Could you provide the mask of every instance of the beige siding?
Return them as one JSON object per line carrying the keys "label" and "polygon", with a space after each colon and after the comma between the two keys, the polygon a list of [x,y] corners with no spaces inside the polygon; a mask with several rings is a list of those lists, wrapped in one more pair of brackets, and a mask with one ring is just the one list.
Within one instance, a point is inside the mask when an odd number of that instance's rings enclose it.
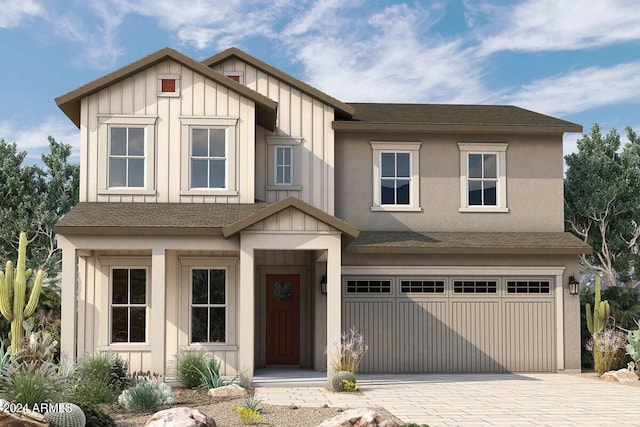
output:
{"label": "beige siding", "polygon": [[[554,345],[547,338],[553,335],[554,328],[553,317],[553,307],[551,302],[546,300],[538,301],[507,301],[505,305],[504,316],[505,336],[504,340],[505,346],[505,365],[514,371],[552,371],[553,365]],[[519,354],[536,354],[540,357],[533,358],[526,363],[520,358],[515,356]]]}
{"label": "beige siding", "polygon": [[[183,202],[252,203],[254,199],[254,169],[255,107],[254,102],[222,87],[190,69],[170,60],[166,60],[87,97],[81,102],[81,184],[80,201],[137,202]],[[187,191],[183,171],[187,163],[180,160],[184,152],[180,147],[188,143],[180,119],[189,117],[204,118],[236,118],[235,139],[228,144],[235,158],[235,194],[204,195]],[[99,178],[107,175],[106,126],[99,124],[98,116],[155,117],[155,140],[147,143],[153,145],[154,159],[146,159],[154,162],[155,173],[144,192],[106,190],[105,182]],[[158,74],[172,74],[180,76],[180,97],[157,96]]]}
{"label": "beige siding", "polygon": [[[245,85],[261,94],[270,98],[278,103],[277,130],[272,133],[260,128],[256,129],[256,173],[255,180],[256,196],[261,200],[273,202],[292,196],[297,197],[331,214],[334,214],[334,164],[334,133],[332,127],[334,116],[333,108],[311,97],[244,62],[235,57],[213,68],[220,72],[243,72]],[[293,182],[302,189],[269,189],[269,170],[273,168],[266,150],[274,148],[267,145],[263,135],[285,137],[302,138],[301,145],[295,148],[299,150],[300,163],[293,166],[300,171],[299,182]]]}
{"label": "beige siding", "polygon": [[255,224],[248,229],[254,231],[272,231],[295,232],[303,231],[322,232],[335,231],[335,229],[316,219],[294,208],[287,208],[277,214]]}
{"label": "beige siding", "polygon": [[[554,232],[564,232],[562,141],[560,136],[495,135],[417,134],[392,134],[344,132],[336,134],[335,173],[336,185],[340,190],[336,194],[336,216],[362,230],[479,231],[497,232],[501,231]],[[420,193],[421,212],[372,212],[373,200],[373,181],[372,148],[369,141],[411,141],[422,142],[419,155]],[[460,151],[457,142],[493,142],[508,143],[506,154],[506,193],[508,213],[485,213],[460,212]]]}

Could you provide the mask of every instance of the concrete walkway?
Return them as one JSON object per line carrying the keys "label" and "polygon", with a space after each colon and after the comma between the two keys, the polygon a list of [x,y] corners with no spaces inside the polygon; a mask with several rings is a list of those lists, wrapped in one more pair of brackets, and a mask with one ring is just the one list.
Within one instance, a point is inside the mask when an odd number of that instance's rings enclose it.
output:
{"label": "concrete walkway", "polygon": [[425,423],[431,427],[444,426],[640,426],[640,387],[632,387],[564,374],[490,374],[486,375],[358,375],[362,394],[333,393],[321,387],[258,387],[255,392],[265,403],[302,406],[361,407],[384,407],[404,422]]}

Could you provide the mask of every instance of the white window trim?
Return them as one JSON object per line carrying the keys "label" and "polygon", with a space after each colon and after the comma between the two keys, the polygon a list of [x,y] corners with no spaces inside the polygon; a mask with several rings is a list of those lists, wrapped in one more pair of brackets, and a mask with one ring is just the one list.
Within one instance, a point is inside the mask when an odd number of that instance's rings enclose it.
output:
{"label": "white window trim", "polygon": [[[152,284],[151,257],[106,256],[98,258],[102,275],[102,284],[100,293],[100,301],[98,314],[102,320],[98,321],[98,326],[97,349],[101,351],[151,351],[150,339],[151,301],[152,295],[151,282]],[[145,328],[146,335],[144,343],[111,343],[111,321],[112,269],[119,268],[143,268],[147,270],[147,281],[146,296],[147,300],[146,323]]]}
{"label": "white window trim", "polygon": [[[378,141],[371,141],[373,156],[372,160],[373,168],[373,199],[371,211],[421,212],[420,201],[420,194],[419,153],[422,142],[400,142]],[[409,153],[411,159],[410,195],[409,205],[381,205],[381,179],[380,175],[381,165],[381,155],[383,152],[404,153]]]}
{"label": "white window trim", "polygon": [[[458,143],[460,154],[460,205],[459,212],[484,212],[505,213],[510,211],[507,206],[506,175],[506,151],[508,147],[508,143]],[[482,206],[476,205],[470,206],[468,203],[468,158],[469,154],[495,154],[497,157],[497,198],[497,206]]]}
{"label": "white window trim", "polygon": [[[293,185],[294,179],[294,167],[295,162],[294,157],[294,150],[292,145],[273,145],[274,165],[274,186],[281,187],[289,187]],[[288,165],[280,165],[285,167],[289,166],[290,172],[289,176],[291,181],[287,182],[277,183],[277,172],[278,168],[277,157],[277,149],[288,149],[290,152],[290,164]]]}
{"label": "white window trim", "polygon": [[[180,97],[181,90],[181,83],[180,85],[181,77],[179,74],[158,74],[157,92],[157,96],[162,97]],[[175,92],[162,92],[162,79],[175,80]]]}
{"label": "white window trim", "polygon": [[[236,320],[238,309],[236,305],[237,271],[238,257],[194,257],[184,256],[179,258],[181,278],[180,295],[181,304],[178,320],[180,325],[179,330],[178,344],[180,348],[193,349],[234,351],[238,350],[236,327]],[[226,269],[226,322],[225,343],[191,343],[191,275],[192,269]]]}
{"label": "white window trim", "polygon": [[[158,116],[130,115],[98,115],[98,120],[99,124],[98,131],[98,195],[105,195],[117,194],[122,195],[156,195],[155,182],[155,170],[156,160],[155,155],[156,147],[155,138],[155,124]],[[118,187],[108,187],[108,180],[109,161],[110,147],[110,142],[109,138],[111,126],[118,127],[144,127],[145,131],[145,182],[144,187],[140,188]]]}
{"label": "white window trim", "polygon": [[[271,167],[267,167],[267,185],[264,187],[269,191],[300,191],[304,188],[300,185],[301,179],[299,167],[294,166],[301,164],[301,151],[300,147],[304,138],[299,137],[283,136],[265,136],[265,140],[267,145],[267,162]],[[275,165],[276,161],[275,150],[274,146],[292,146],[292,172],[291,174],[292,184],[276,184],[275,181],[276,174],[275,173],[276,168]]]}
{"label": "white window trim", "polygon": [[[236,137],[237,133],[236,129],[238,121],[238,117],[210,117],[180,116],[181,128],[181,195],[217,195],[234,196],[238,195],[236,177],[236,152],[238,147],[238,143]],[[208,189],[206,188],[190,188],[191,170],[191,127],[206,128],[222,128],[226,130],[226,153],[227,157],[226,170],[225,189],[215,188]]]}

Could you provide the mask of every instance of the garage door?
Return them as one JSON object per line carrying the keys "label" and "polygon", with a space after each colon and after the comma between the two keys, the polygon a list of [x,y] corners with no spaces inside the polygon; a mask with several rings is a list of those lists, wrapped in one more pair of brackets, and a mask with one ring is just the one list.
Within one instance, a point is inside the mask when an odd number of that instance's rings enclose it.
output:
{"label": "garage door", "polygon": [[364,335],[369,347],[359,371],[380,373],[405,372],[549,372],[555,371],[555,333],[553,279],[541,277],[399,277],[345,277],[343,283],[343,315],[342,324],[345,331],[354,327]]}

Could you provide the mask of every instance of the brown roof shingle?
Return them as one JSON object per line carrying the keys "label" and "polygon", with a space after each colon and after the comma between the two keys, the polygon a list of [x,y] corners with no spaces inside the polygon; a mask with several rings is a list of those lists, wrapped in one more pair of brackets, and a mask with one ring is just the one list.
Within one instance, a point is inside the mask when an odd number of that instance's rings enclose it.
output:
{"label": "brown roof shingle", "polygon": [[352,252],[373,253],[395,252],[400,253],[427,253],[448,254],[461,253],[476,254],[481,253],[504,254],[577,254],[590,253],[592,248],[570,233],[562,232],[426,232],[404,231],[361,231],[359,237],[352,242],[346,249]]}

